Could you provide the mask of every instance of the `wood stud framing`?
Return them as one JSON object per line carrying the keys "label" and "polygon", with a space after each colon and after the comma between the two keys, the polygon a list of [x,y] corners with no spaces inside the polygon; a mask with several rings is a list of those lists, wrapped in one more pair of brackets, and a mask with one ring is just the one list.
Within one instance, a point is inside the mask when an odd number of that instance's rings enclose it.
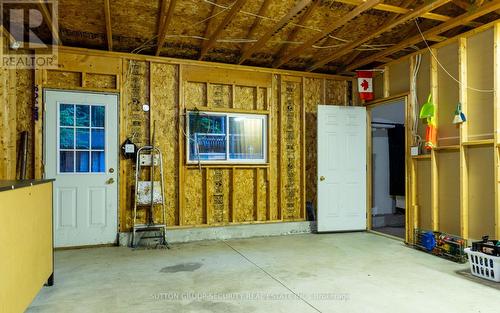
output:
{"label": "wood stud framing", "polygon": [[[463,24],[464,22],[468,22],[494,11],[500,8],[500,2],[496,1],[497,2],[490,2],[474,11],[467,12],[442,24],[423,32],[424,38],[429,38],[440,34],[446,31]],[[351,71],[378,60],[383,57],[388,56],[404,49],[410,46],[423,41],[422,36],[419,34],[413,36],[390,48],[383,50],[346,67],[346,71]]]}
{"label": "wood stud framing", "polygon": [[158,41],[157,48],[155,54],[157,56],[159,56],[162,48],[165,43],[166,39],[166,34],[169,25],[172,19],[173,14],[177,0],[170,0],[167,11],[165,11],[166,5],[167,0],[163,0],[161,7],[161,13],[159,21],[159,28],[157,40]]}
{"label": "wood stud framing", "polygon": [[112,51],[113,49],[112,27],[111,20],[110,4],[110,0],[104,0],[104,8],[106,25],[106,29],[107,45],[109,51]]}
{"label": "wood stud framing", "polygon": [[232,5],[228,12],[222,21],[215,30],[210,36],[208,40],[202,46],[200,55],[198,59],[202,60],[210,49],[216,44],[217,39],[224,29],[229,25],[236,15],[247,1],[248,0],[236,0]]}
{"label": "wood stud framing", "polygon": [[348,13],[339,19],[333,22],[322,32],[316,35],[309,39],[301,45],[273,63],[273,67],[278,68],[294,58],[300,55],[304,51],[311,48],[311,46],[328,35],[335,30],[344,25],[362,13],[372,8],[381,2],[381,0],[369,0],[364,2]]}
{"label": "wood stud framing", "polygon": [[310,4],[312,0],[300,0],[295,6],[270,29],[255,43],[243,52],[242,56],[240,58],[238,63],[241,64],[247,59],[252,56],[253,53],[257,51],[267,43],[272,36],[282,28],[294,17],[300,12],[308,5]]}

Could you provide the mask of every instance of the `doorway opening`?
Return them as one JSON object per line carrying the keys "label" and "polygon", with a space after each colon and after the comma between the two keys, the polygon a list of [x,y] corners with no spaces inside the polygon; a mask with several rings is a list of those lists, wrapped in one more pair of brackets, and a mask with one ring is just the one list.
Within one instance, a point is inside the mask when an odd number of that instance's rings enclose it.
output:
{"label": "doorway opening", "polygon": [[371,230],[399,238],[405,239],[406,231],[406,166],[406,130],[405,126],[406,116],[406,98],[400,98],[375,105],[370,109],[371,122],[371,161],[371,197],[370,202]]}

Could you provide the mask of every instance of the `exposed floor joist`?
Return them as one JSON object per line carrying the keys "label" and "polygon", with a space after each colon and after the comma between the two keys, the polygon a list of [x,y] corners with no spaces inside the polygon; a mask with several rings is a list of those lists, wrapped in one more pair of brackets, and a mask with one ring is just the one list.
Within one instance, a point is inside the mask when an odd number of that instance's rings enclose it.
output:
{"label": "exposed floor joist", "polygon": [[169,25],[172,19],[173,14],[177,0],[170,0],[169,5],[167,11],[165,11],[166,3],[167,0],[163,0],[161,8],[162,7],[160,19],[160,30],[159,30],[157,42],[158,42],[157,48],[155,54],[157,56],[159,56],[162,49],[165,43],[166,39],[166,33]]}
{"label": "exposed floor joist", "polygon": [[[251,39],[253,38],[258,27],[262,19],[261,16],[265,16],[265,14],[272,0],[264,0],[251,27],[248,33],[246,38]],[[243,43],[242,51],[245,51],[250,45],[250,43],[245,43],[244,45]]]}
{"label": "exposed floor joist", "polygon": [[[471,21],[494,11],[500,9],[500,1],[496,1],[494,2],[490,2],[481,7],[476,10],[467,12],[442,24],[423,32],[424,38],[431,38],[463,24],[463,23]],[[387,56],[391,55],[408,47],[423,41],[422,36],[418,34],[396,45],[365,58],[346,67],[346,71],[352,71]]]}
{"label": "exposed floor joist", "polygon": [[[288,36],[285,43],[282,44],[280,48],[276,54],[276,59],[279,59],[283,57],[285,52],[290,45],[290,42],[294,42],[296,39],[299,32],[301,28],[299,26],[295,26],[291,31]],[[320,0],[314,0],[311,4],[301,16],[299,20],[298,25],[305,25],[318,5],[320,4]]]}
{"label": "exposed floor joist", "polygon": [[369,34],[364,36],[358,40],[351,43],[341,48],[336,52],[327,56],[321,57],[319,61],[315,62],[312,66],[308,68],[308,71],[312,71],[332,61],[336,60],[362,45],[370,40],[375,38],[401,24],[405,23],[410,20],[422,15],[439,7],[449,2],[449,0],[438,0],[425,4],[425,3],[419,7],[415,9],[410,11],[401,17],[389,23],[384,24],[379,28],[373,32]]}
{"label": "exposed floor joist", "polygon": [[109,51],[112,51],[113,49],[112,29],[111,20],[110,4],[110,0],[104,0],[104,9],[106,24],[106,28],[107,46]]}
{"label": "exposed floor joist", "polygon": [[323,32],[319,33],[308,40],[300,46],[290,52],[274,62],[273,65],[274,68],[278,68],[285,64],[289,61],[298,56],[304,51],[320,40],[327,36],[333,31],[338,28],[342,26],[362,13],[372,8],[381,2],[381,0],[368,0],[351,11],[339,19],[330,24]]}
{"label": "exposed floor joist", "polygon": [[234,18],[236,14],[240,11],[243,6],[248,0],[236,0],[231,7],[226,15],[222,21],[217,27],[215,31],[211,34],[209,39],[205,42],[202,45],[201,51],[200,55],[198,59],[202,60],[210,49],[214,46],[218,38],[221,33],[226,27]]}
{"label": "exposed floor joist", "polygon": [[301,0],[284,16],[270,29],[254,44],[244,51],[242,55],[239,60],[238,64],[242,64],[245,60],[252,56],[253,53],[257,51],[267,43],[272,36],[288,23],[294,17],[306,7],[310,4],[312,0]]}

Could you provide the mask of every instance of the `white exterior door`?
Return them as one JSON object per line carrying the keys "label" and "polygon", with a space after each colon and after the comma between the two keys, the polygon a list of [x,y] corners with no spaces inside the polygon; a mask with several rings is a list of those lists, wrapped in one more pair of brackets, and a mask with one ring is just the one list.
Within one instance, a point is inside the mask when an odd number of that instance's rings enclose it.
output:
{"label": "white exterior door", "polygon": [[362,230],[366,229],[366,117],[366,109],[362,107],[354,107],[319,105],[317,122],[318,158],[318,180],[317,184],[318,196],[318,221],[317,226],[319,232]]}
{"label": "white exterior door", "polygon": [[44,149],[45,177],[56,179],[54,183],[54,238],[56,247],[78,246],[114,243],[117,237],[118,195],[118,116],[118,95],[107,94],[46,90],[44,94],[45,111],[44,134],[45,142]]}

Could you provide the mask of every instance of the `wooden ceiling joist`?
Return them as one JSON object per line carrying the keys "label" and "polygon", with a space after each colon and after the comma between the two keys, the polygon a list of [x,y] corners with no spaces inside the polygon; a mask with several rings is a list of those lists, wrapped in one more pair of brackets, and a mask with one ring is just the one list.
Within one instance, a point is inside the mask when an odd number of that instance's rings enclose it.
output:
{"label": "wooden ceiling joist", "polygon": [[198,60],[202,60],[210,49],[215,45],[219,36],[222,32],[230,23],[243,6],[248,0],[236,0],[231,7],[221,22],[210,36],[208,40],[202,44],[201,52]]}
{"label": "wooden ceiling joist", "polygon": [[246,50],[243,53],[239,60],[238,64],[242,64],[245,60],[252,56],[253,53],[257,51],[265,45],[274,34],[287,24],[287,23],[307,6],[311,3],[312,0],[301,0],[284,16],[270,29],[254,44]]}
{"label": "wooden ceiling joist", "polygon": [[113,49],[112,28],[111,23],[110,0],[104,0],[104,10],[105,16],[106,30],[107,42],[108,50],[110,51],[114,50]]}
{"label": "wooden ceiling joist", "polygon": [[[256,30],[262,19],[261,15],[262,16],[265,16],[265,14],[271,2],[271,0],[264,0],[251,27],[246,37],[250,39],[254,37]],[[242,51],[245,51],[250,45],[250,43],[245,43],[244,45],[243,43]]]}
{"label": "wooden ceiling joist", "polygon": [[173,14],[177,0],[170,0],[169,4],[167,9],[166,2],[168,0],[163,0],[161,7],[160,20],[159,18],[160,24],[160,28],[158,34],[157,42],[158,42],[155,54],[157,56],[159,56],[162,49],[165,43],[166,39],[166,34],[169,25],[172,19]]}
{"label": "wooden ceiling joist", "polygon": [[[276,54],[276,59],[280,59],[284,54],[287,49],[290,45],[290,42],[294,42],[297,38],[297,36],[301,28],[302,27],[296,26],[291,30],[286,40],[286,43],[283,43],[280,48]],[[306,23],[309,19],[316,7],[320,4],[320,0],[314,0],[312,4],[308,6],[306,10],[301,16],[297,24],[300,25],[305,25]]]}
{"label": "wooden ceiling joist", "polygon": [[336,60],[362,45],[370,40],[375,38],[397,26],[424,14],[425,13],[433,10],[449,2],[449,0],[437,0],[435,1],[421,5],[421,6],[410,11],[399,18],[391,22],[385,24],[373,32],[341,48],[336,52],[330,55],[322,57],[310,67],[309,66],[308,71],[314,70],[332,61]]}
{"label": "wooden ceiling joist", "polygon": [[294,58],[298,56],[307,49],[311,48],[315,43],[327,36],[332,32],[338,28],[342,26],[362,13],[372,8],[381,2],[381,0],[367,0],[348,13],[329,25],[324,31],[315,35],[311,38],[298,47],[274,62],[273,65],[274,68],[278,68]]}
{"label": "wooden ceiling joist", "polygon": [[[464,23],[472,21],[480,17],[497,10],[500,9],[500,1],[494,1],[486,4],[476,10],[467,12],[442,24],[423,32],[424,38],[432,38],[442,33],[461,25]],[[418,34],[401,42],[389,48],[374,54],[350,65],[346,66],[346,71],[351,71],[391,55],[408,47],[423,41],[422,36]]]}
{"label": "wooden ceiling joist", "polygon": [[59,45],[63,44],[62,43],[60,39],[59,32],[57,25],[53,23],[52,18],[52,16],[44,0],[39,0],[38,2],[38,6],[42,14],[43,18],[45,22],[49,28],[52,34],[54,41],[55,42]]}

